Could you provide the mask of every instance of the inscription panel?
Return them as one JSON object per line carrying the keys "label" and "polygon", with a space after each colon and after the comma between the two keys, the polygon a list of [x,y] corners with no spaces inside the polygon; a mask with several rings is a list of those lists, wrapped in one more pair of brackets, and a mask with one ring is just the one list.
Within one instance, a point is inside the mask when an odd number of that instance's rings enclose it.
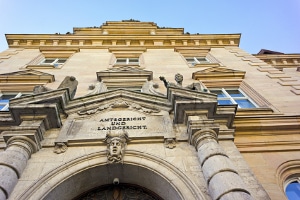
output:
{"label": "inscription panel", "polygon": [[102,113],[91,116],[87,116],[73,119],[67,134],[67,138],[72,140],[83,139],[104,139],[107,132],[112,131],[121,131],[125,130],[128,134],[129,138],[157,137],[158,136],[166,137],[172,134],[172,123],[168,113],[164,111],[159,113],[151,114],[145,114],[140,112],[127,110],[113,110],[106,112]]}

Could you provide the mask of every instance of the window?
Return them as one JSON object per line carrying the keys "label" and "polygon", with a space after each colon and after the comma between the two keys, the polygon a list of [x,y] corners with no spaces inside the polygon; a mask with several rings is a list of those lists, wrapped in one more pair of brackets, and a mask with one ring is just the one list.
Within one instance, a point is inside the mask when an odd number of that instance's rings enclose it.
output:
{"label": "window", "polygon": [[60,47],[58,46],[54,48],[49,46],[42,46],[38,49],[40,50],[40,54],[38,55],[29,62],[25,67],[31,69],[45,69],[58,68],[62,68],[63,66],[68,60],[70,58],[76,53],[80,51],[80,49],[75,47]]}
{"label": "window", "polygon": [[153,79],[153,72],[138,68],[134,66],[116,66],[114,67],[104,71],[96,72],[98,81],[103,82],[106,86],[108,90],[112,90],[120,88],[125,88],[129,90],[141,91],[142,88],[144,84],[148,81],[154,80]]}
{"label": "window", "polygon": [[209,91],[212,93],[213,93],[217,94],[218,102],[219,105],[225,105],[238,104],[238,107],[241,108],[253,108],[258,107],[250,98],[239,89],[226,89],[226,91],[223,87],[222,89],[213,89]]}
{"label": "window", "polygon": [[139,65],[139,58],[117,58],[115,64],[118,65]]}
{"label": "window", "polygon": [[46,58],[39,64],[42,65],[53,65],[55,67],[59,67],[65,63],[67,59],[68,58]]}
{"label": "window", "polygon": [[297,178],[291,179],[291,180],[287,182],[287,184],[285,188],[285,193],[288,199],[291,200],[296,200],[300,199],[300,179],[298,176]]}
{"label": "window", "polygon": [[20,93],[0,93],[0,111],[8,111],[9,109],[9,100],[13,98],[17,98],[25,95],[27,95],[22,93],[18,92]]}
{"label": "window", "polygon": [[189,57],[187,58],[186,59],[187,63],[193,66],[197,64],[203,64],[210,63],[208,59],[205,57]]}

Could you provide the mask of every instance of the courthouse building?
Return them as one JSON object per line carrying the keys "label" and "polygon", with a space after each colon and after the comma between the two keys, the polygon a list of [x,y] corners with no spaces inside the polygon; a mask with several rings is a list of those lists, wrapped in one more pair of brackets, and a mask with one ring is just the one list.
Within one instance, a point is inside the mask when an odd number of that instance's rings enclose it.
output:
{"label": "courthouse building", "polygon": [[242,199],[277,200],[286,199],[286,192],[294,196],[300,181],[300,54],[286,54],[263,49],[257,55],[252,55],[239,48],[241,34],[212,34],[188,33],[182,28],[160,27],[152,22],[143,22],[132,20],[109,21],[100,26],[76,28],[72,32],[47,34],[5,34],[9,49],[0,52],[0,200],[79,199],[131,199],[238,200]]}

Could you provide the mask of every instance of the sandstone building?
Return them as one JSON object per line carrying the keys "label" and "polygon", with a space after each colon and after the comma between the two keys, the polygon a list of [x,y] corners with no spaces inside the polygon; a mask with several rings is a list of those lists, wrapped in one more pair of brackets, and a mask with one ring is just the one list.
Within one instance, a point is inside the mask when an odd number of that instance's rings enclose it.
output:
{"label": "sandstone building", "polygon": [[74,28],[72,33],[60,34],[6,34],[8,49],[0,54],[0,199],[115,199],[214,199],[227,200],[238,199],[285,199],[289,186],[300,184],[300,55],[263,50],[254,56],[239,48],[241,34],[199,34],[185,33],[183,28],[158,27],[155,23],[126,20],[120,22],[109,21],[98,27]]}

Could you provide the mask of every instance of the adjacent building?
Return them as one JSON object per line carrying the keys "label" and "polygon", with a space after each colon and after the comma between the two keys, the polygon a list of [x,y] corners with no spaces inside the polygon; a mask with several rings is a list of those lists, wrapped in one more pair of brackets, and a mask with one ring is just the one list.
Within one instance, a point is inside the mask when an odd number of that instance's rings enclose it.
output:
{"label": "adjacent building", "polygon": [[8,49],[0,54],[0,199],[173,199],[206,199],[221,200],[244,199],[286,199],[286,194],[293,195],[300,182],[300,54],[286,54],[263,49],[257,55],[252,55],[239,48],[241,34],[199,34],[185,33],[183,28],[160,27],[152,22],[143,22],[132,20],[109,21],[100,26],[77,28],[65,34],[6,34]]}

